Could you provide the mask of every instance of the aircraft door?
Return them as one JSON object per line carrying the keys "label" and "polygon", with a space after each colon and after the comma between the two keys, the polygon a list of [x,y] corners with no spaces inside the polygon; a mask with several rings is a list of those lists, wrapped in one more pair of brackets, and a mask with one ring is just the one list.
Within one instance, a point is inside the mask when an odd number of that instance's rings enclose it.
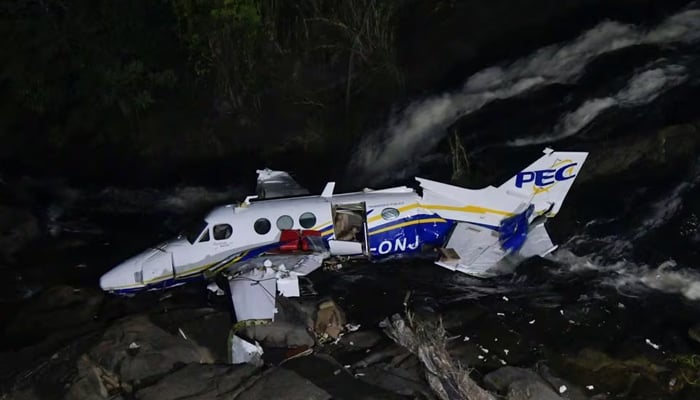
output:
{"label": "aircraft door", "polygon": [[141,278],[144,285],[154,281],[160,281],[166,279],[170,279],[174,277],[174,272],[171,253],[159,249],[155,250],[144,259],[141,266],[142,274]]}
{"label": "aircraft door", "polygon": [[366,215],[366,206],[364,202],[359,203],[337,204],[332,204],[332,211],[333,225],[335,240],[330,240],[329,245],[332,253],[336,255],[362,255],[369,256],[368,235]]}

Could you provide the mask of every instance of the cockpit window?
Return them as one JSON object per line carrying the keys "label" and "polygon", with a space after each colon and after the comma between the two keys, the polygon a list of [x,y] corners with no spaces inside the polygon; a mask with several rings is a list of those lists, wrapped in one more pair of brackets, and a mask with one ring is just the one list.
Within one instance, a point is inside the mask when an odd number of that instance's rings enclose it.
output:
{"label": "cockpit window", "polygon": [[203,220],[193,224],[185,230],[185,235],[187,239],[190,244],[194,244],[196,241],[207,227],[208,226],[207,222]]}
{"label": "cockpit window", "polygon": [[224,240],[229,238],[232,234],[232,229],[231,225],[227,224],[218,224],[213,227],[213,235],[215,240]]}

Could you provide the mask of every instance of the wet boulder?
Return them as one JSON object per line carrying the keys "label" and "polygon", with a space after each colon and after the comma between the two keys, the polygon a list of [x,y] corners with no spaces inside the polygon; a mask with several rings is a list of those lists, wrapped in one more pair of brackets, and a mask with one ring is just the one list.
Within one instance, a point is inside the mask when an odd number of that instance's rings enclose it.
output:
{"label": "wet boulder", "polygon": [[230,312],[207,307],[200,308],[184,308],[171,310],[158,314],[150,314],[151,321],[172,335],[183,335],[189,340],[209,350],[217,363],[226,363],[230,356],[230,348],[228,344],[232,324]]}
{"label": "wet boulder", "polygon": [[567,369],[570,374],[576,375],[581,382],[594,382],[597,389],[611,392],[628,394],[633,390],[646,390],[643,388],[661,388],[659,380],[662,373],[667,372],[667,368],[657,364],[643,355],[625,359],[616,358],[597,350],[587,348],[580,351],[576,356],[564,358],[563,367]]}
{"label": "wet boulder", "polygon": [[136,398],[159,400],[167,400],[185,398],[196,400],[215,399],[224,398],[228,396],[232,398],[243,390],[244,383],[254,375],[261,372],[257,368],[249,364],[244,364],[232,366],[224,365],[189,364],[166,376],[153,385],[141,389],[136,392]]}
{"label": "wet boulder", "polygon": [[327,400],[332,398],[331,395],[308,380],[291,370],[284,368],[275,368],[265,374],[253,384],[240,394],[236,399],[245,400],[280,399],[281,400]]}
{"label": "wet boulder", "polygon": [[540,375],[533,371],[521,368],[506,366],[490,373],[485,376],[484,380],[487,385],[493,389],[501,393],[506,393],[506,400],[562,400],[562,397],[559,396],[550,385],[545,382]]}
{"label": "wet boulder", "polygon": [[610,176],[632,171],[637,171],[645,176],[651,173],[655,173],[663,176],[671,170],[686,167],[695,160],[697,150],[700,146],[700,137],[697,124],[684,124],[669,126],[647,135],[636,135],[632,141],[629,136],[605,142],[604,146],[598,145],[590,153],[585,166],[585,172],[578,177],[577,182],[582,183],[593,181],[602,177]]}
{"label": "wet boulder", "polygon": [[17,340],[25,343],[44,338],[47,332],[54,332],[72,329],[82,330],[93,321],[105,294],[95,289],[77,288],[66,285],[58,285],[47,289],[29,302],[5,328],[5,334],[12,340]]}
{"label": "wet boulder", "polygon": [[89,354],[93,360],[106,370],[114,373],[122,381],[130,384],[139,385],[152,380],[158,379],[175,369],[183,365],[193,363],[213,363],[213,356],[209,350],[179,335],[172,334],[157,326],[146,315],[134,315],[119,320],[106,330],[97,344],[91,350]]}

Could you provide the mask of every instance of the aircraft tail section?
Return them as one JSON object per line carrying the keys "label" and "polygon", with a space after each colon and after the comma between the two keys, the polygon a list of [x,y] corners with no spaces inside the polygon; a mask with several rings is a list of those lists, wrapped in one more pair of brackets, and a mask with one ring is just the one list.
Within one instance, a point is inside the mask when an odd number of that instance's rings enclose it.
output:
{"label": "aircraft tail section", "polygon": [[547,148],[544,155],[526,168],[519,172],[505,183],[498,188],[510,194],[525,198],[529,197],[530,203],[534,205],[536,212],[546,212],[550,216],[555,215],[561,207],[569,190],[573,184],[576,177],[587,157],[588,152],[558,152]]}

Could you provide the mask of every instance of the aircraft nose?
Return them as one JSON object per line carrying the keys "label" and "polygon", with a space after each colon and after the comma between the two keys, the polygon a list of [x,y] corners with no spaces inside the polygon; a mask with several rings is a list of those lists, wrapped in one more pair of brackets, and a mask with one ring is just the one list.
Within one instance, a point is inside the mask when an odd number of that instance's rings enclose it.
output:
{"label": "aircraft nose", "polygon": [[100,287],[106,291],[121,289],[128,289],[142,285],[140,256],[118,265],[100,277]]}

